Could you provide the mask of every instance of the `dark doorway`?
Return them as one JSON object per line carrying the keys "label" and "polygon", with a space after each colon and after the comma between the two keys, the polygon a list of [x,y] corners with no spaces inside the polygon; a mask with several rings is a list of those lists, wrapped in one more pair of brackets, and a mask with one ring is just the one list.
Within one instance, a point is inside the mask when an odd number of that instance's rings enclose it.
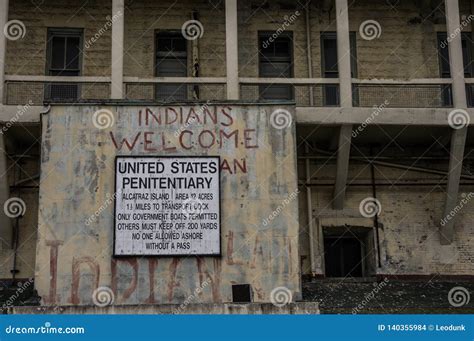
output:
{"label": "dark doorway", "polygon": [[362,277],[363,273],[362,272],[362,248],[361,243],[358,238],[342,237],[324,237],[325,257],[325,261],[326,277]]}

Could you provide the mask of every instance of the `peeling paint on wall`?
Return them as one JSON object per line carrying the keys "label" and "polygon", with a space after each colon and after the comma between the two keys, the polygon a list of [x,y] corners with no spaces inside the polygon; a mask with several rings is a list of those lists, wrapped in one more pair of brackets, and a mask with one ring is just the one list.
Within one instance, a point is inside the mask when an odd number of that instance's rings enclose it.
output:
{"label": "peeling paint on wall", "polygon": [[[232,301],[232,284],[251,283],[255,302],[269,302],[271,290],[278,286],[285,286],[299,296],[300,282],[298,247],[298,200],[287,200],[297,190],[294,124],[283,128],[273,126],[270,121],[271,112],[282,107],[272,106],[209,106],[206,111],[198,106],[168,107],[152,107],[118,106],[103,108],[92,106],[55,106],[45,118],[43,127],[39,225],[35,284],[44,304],[91,304],[93,292],[97,287],[106,286],[112,288],[116,304],[167,303],[180,303],[206,281],[211,281],[200,293],[197,302],[215,303]],[[113,258],[113,206],[108,202],[114,191],[114,160],[116,155],[218,155],[227,163],[221,163],[221,257]],[[104,128],[94,121],[94,113],[99,109],[108,109],[112,114],[113,123]],[[268,224],[263,221],[285,201],[284,207]],[[166,118],[166,112],[183,114],[183,120]],[[200,116],[188,124],[188,114]],[[294,107],[284,107],[294,116]],[[92,214],[97,218],[85,223]]]}

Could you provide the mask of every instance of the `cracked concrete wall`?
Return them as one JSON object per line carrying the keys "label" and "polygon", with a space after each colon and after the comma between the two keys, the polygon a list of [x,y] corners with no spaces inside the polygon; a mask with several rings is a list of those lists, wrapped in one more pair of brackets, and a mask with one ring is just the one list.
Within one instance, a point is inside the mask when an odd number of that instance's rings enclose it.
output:
{"label": "cracked concrete wall", "polygon": [[[440,245],[439,225],[442,218],[446,195],[445,191],[446,185],[441,176],[376,166],[375,181],[392,181],[431,182],[440,185],[412,186],[376,186],[376,197],[380,201],[382,209],[378,217],[380,235],[381,267],[376,268],[375,275],[472,275],[474,271],[474,227],[472,227],[474,202],[469,193],[474,191],[474,186],[461,185],[460,190],[459,203],[465,197],[466,204],[459,204],[459,210],[455,215],[454,240],[451,245]],[[359,205],[362,200],[373,196],[371,185],[365,186],[349,186],[347,190],[344,210],[338,212],[332,211],[336,219],[326,219],[327,226],[351,226],[358,225],[370,227],[374,226],[372,218],[361,223],[362,216],[359,212]],[[312,181],[328,182],[329,186],[312,186],[313,214],[317,220],[319,212],[332,210],[334,176],[336,167],[333,162],[311,162]],[[302,259],[302,274],[311,274],[309,259],[309,251],[308,216],[306,211],[300,209],[301,225],[300,252]],[[348,181],[371,183],[370,166],[350,163]],[[304,163],[299,163],[299,178],[304,179]],[[300,196],[300,207],[305,207],[307,198]],[[376,251],[370,257],[376,257]],[[437,168],[432,163],[430,168]],[[299,189],[305,192],[305,187]],[[325,250],[319,250],[323,254]],[[318,266],[322,269],[322,263]],[[324,274],[321,270],[318,274]],[[324,262],[323,256],[320,261]]]}
{"label": "cracked concrete wall", "polygon": [[[232,300],[231,284],[251,284],[255,302],[269,302],[271,289],[282,285],[291,290],[296,298],[300,295],[300,278],[298,258],[298,211],[297,200],[288,200],[297,189],[296,178],[295,125],[282,129],[274,128],[270,122],[270,113],[281,106],[230,106],[210,105],[208,110],[217,110],[220,121],[216,124],[210,121],[191,124],[185,128],[198,136],[204,129],[217,134],[221,130],[228,134],[238,131],[238,141],[233,138],[221,139],[208,147],[210,140],[184,140],[189,150],[184,150],[175,134],[183,126],[177,123],[158,125],[138,118],[147,111],[157,115],[165,113],[166,107],[107,106],[113,113],[115,123],[111,128],[100,130],[93,125],[93,113],[100,107],[90,106],[55,106],[43,119],[40,202],[35,283],[43,304],[91,304],[93,291],[100,286],[110,287],[114,291],[116,304],[161,303],[181,303],[205,281],[211,281],[197,298],[197,302],[228,302]],[[222,257],[113,258],[113,205],[108,201],[114,190],[114,155],[219,155],[224,159],[221,163],[221,233]],[[87,226],[86,220],[98,210],[102,212],[94,222]],[[135,141],[131,147],[116,142],[124,138]],[[178,111],[188,112],[191,106],[173,107]],[[145,131],[153,142],[153,147],[143,139]],[[268,223],[263,222],[275,211],[280,212]],[[285,107],[288,112],[294,114],[294,107]]]}

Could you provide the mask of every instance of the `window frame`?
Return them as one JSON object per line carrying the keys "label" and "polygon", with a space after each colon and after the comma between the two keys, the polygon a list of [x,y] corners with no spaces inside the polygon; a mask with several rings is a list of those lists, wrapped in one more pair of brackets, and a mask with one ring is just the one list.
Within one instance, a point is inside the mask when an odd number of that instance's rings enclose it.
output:
{"label": "window frame", "polygon": [[[74,76],[81,76],[83,73],[83,59],[84,29],[80,28],[63,28],[51,27],[47,29],[47,46],[46,63],[46,67],[45,74],[49,76],[51,75],[52,67],[53,44],[52,43],[54,36],[65,37],[79,37],[79,55],[77,75]],[[56,70],[54,71],[75,71],[73,70],[66,70],[68,69]],[[65,76],[60,74],[58,76]],[[65,44],[65,49],[67,46]]]}
{"label": "window frame", "polygon": [[[155,77],[183,77],[181,76],[168,76],[158,75],[158,66],[160,60],[173,59],[182,59],[185,63],[185,77],[188,77],[190,72],[190,59],[191,57],[189,51],[190,50],[189,43],[182,34],[181,30],[175,29],[159,29],[154,32],[153,64],[153,73]],[[188,91],[188,84],[170,83],[164,84],[154,84],[154,99],[160,101],[169,102],[167,99],[171,98],[171,102],[180,101],[187,101],[189,96]],[[165,56],[159,56],[158,46],[158,42],[160,38],[160,35],[172,37],[173,36],[183,38],[185,45],[185,52],[177,52],[177,56],[173,52],[169,57]],[[182,96],[177,96],[177,98],[168,97],[165,100],[158,95],[160,91],[160,87],[169,88],[174,87],[176,87],[174,94],[182,92]],[[182,57],[178,55],[182,53]]]}
{"label": "window frame", "polygon": [[[289,65],[288,72],[289,76],[277,76],[273,77],[269,76],[262,76],[262,65],[265,63],[273,63],[266,58],[262,52],[261,45],[264,40],[269,40],[277,31],[265,30],[261,30],[257,32],[258,66],[257,64],[259,78],[294,78],[294,66],[295,60],[294,56],[293,31],[290,30],[279,33],[275,39],[284,38],[288,39],[289,45],[288,57],[272,57],[275,58],[274,62],[287,62]],[[258,86],[258,95],[259,101],[269,102],[288,101],[295,101],[295,90],[293,85],[288,84],[266,84]],[[287,87],[288,98],[275,99],[269,98],[265,98],[265,92],[273,87],[279,87],[283,89]]]}
{"label": "window frame", "polygon": [[[294,60],[295,62],[294,56],[293,35],[293,31],[285,31],[280,33],[276,39],[281,38],[286,38],[290,40],[289,48],[290,50],[288,54],[290,59],[289,62],[290,66],[289,71],[289,77],[268,77],[271,78],[294,78]],[[263,53],[261,53],[261,45],[260,43],[262,38],[267,38],[267,41],[276,31],[262,30],[264,31],[258,31],[257,38],[257,44],[259,60],[258,61],[258,74],[261,79],[261,67],[260,67],[262,63],[269,63],[269,61],[263,61]],[[280,58],[279,56],[274,58]],[[282,58],[283,61],[283,57]]]}

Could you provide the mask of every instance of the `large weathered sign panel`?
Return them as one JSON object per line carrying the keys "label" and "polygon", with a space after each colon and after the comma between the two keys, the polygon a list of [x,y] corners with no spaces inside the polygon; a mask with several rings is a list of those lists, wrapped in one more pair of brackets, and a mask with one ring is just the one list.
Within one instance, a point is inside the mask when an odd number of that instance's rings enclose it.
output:
{"label": "large weathered sign panel", "polygon": [[[102,288],[113,292],[114,304],[181,304],[190,296],[195,304],[233,301],[233,284],[250,284],[254,302],[271,302],[271,294],[275,288],[285,287],[298,300],[300,290],[298,193],[294,112],[294,106],[275,105],[240,105],[197,103],[193,105],[150,106],[118,105],[101,106],[81,105],[54,106],[43,116],[40,191],[35,286],[45,305],[91,305]],[[220,229],[202,229],[203,236],[179,234],[175,240],[190,245],[181,244],[181,249],[146,248],[147,243],[159,243],[156,233],[169,231],[155,228],[163,222],[162,228],[171,222],[189,222],[163,216],[144,221],[143,216],[118,219],[118,214],[130,214],[129,203],[137,214],[162,213],[153,204],[163,204],[174,196],[174,206],[163,213],[182,213],[187,194],[204,192],[208,194],[201,196],[204,212],[219,213]],[[176,198],[177,189],[161,188],[157,189],[131,188],[149,186],[150,178],[161,178],[165,170],[178,160],[187,161],[185,172],[194,161],[217,162],[219,173],[207,173],[201,168],[187,174],[168,174],[169,180],[154,180],[156,186],[167,186],[178,177],[187,178],[210,177],[178,191],[184,195]],[[153,160],[154,165],[144,168],[128,166],[121,175],[118,168],[122,162]],[[141,239],[133,240],[131,231],[118,229],[119,223],[130,224],[139,223]],[[130,199],[121,197],[116,182],[126,186]],[[211,228],[217,219],[215,215],[203,221]],[[143,222],[149,225],[152,235],[143,230]],[[204,185],[210,180],[209,189],[190,188]],[[139,199],[137,194],[148,194],[150,199]]]}
{"label": "large weathered sign panel", "polygon": [[115,168],[115,256],[144,255],[220,255],[220,224],[219,157],[191,157],[117,156]]}

